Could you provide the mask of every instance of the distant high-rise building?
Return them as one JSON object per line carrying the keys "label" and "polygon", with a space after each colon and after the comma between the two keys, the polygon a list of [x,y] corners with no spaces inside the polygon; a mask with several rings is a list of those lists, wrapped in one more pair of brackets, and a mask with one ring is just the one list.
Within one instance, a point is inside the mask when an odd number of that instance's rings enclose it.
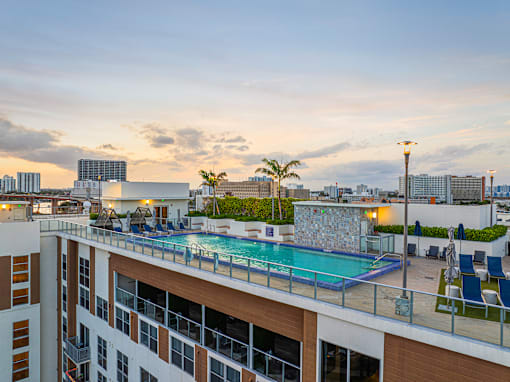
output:
{"label": "distant high-rise building", "polygon": [[40,193],[40,173],[30,172],[17,172],[17,191],[24,193]]}
{"label": "distant high-rise building", "polygon": [[363,193],[367,192],[368,188],[368,186],[364,184],[360,184],[356,186],[356,193],[359,195],[363,194]]}
{"label": "distant high-rise building", "polygon": [[16,180],[14,177],[6,175],[3,176],[2,181],[1,187],[2,186],[1,190],[4,194],[5,193],[16,191]]}
{"label": "distant high-rise building", "polygon": [[453,202],[460,201],[481,201],[485,200],[484,190],[485,188],[485,177],[462,176],[460,177],[456,176],[452,176],[451,181],[451,186],[452,196]]}
{"label": "distant high-rise building", "polygon": [[287,189],[295,189],[293,190],[300,189],[304,189],[304,185],[303,184],[299,184],[291,183],[286,185]]}
{"label": "distant high-rise building", "polygon": [[249,176],[248,181],[257,182],[269,182],[273,179],[270,179],[272,178],[265,175],[263,176],[256,176],[250,177]]}
{"label": "distant high-rise building", "polygon": [[339,194],[339,190],[337,186],[335,185],[324,186],[324,194],[330,198],[330,199],[334,199],[338,198]]}
{"label": "distant high-rise building", "polygon": [[78,180],[81,181],[88,180],[97,181],[100,175],[102,181],[116,180],[119,181],[126,181],[127,173],[127,165],[125,161],[104,160],[84,159],[80,159],[78,162]]}

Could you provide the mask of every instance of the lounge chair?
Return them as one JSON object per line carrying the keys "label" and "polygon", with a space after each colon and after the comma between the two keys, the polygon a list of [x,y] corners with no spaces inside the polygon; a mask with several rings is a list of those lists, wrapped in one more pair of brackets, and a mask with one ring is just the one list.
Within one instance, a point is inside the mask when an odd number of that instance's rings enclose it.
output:
{"label": "lounge chair", "polygon": [[145,232],[150,233],[148,234],[152,234],[155,233],[151,227],[149,225],[145,224],[143,226]]}
{"label": "lounge chair", "polygon": [[167,227],[169,231],[180,231],[180,230],[175,228],[172,223],[173,222],[167,222]]}
{"label": "lounge chair", "polygon": [[433,258],[438,259],[439,249],[439,247],[437,246],[430,246],[428,251],[427,249],[426,252],[426,257],[429,258]]}
{"label": "lounge chair", "polygon": [[464,275],[462,279],[462,283],[461,296],[463,299],[463,314],[465,314],[466,305],[469,307],[485,309],[485,319],[488,315],[488,307],[484,297],[481,290],[481,282],[480,278],[472,276],[468,276]]}
{"label": "lounge chair", "polygon": [[474,256],[474,263],[484,264],[485,262],[485,251],[476,251],[475,249]]}
{"label": "lounge chair", "polygon": [[407,248],[408,256],[416,256],[416,244],[412,243],[408,243]]}
{"label": "lounge chair", "polygon": [[123,232],[121,227],[114,227],[114,232],[118,232],[121,233]]}
{"label": "lounge chair", "polygon": [[489,284],[491,279],[491,278],[504,279],[506,279],[506,276],[504,272],[503,273],[501,257],[488,256],[487,259],[488,278]]}
{"label": "lounge chair", "polygon": [[[498,300],[500,305],[506,308],[510,308],[510,280],[503,279],[499,279],[499,289]],[[503,312],[504,320],[506,320],[506,309],[503,309]]]}
{"label": "lounge chair", "polygon": [[473,266],[473,256],[469,255],[460,254],[459,257],[459,263],[460,271],[461,275],[475,275],[476,273]]}
{"label": "lounge chair", "polygon": [[179,229],[182,230],[186,230],[186,229],[183,223],[181,222],[179,222]]}
{"label": "lounge chair", "polygon": [[136,235],[144,235],[144,233],[143,232],[139,230],[138,226],[135,225],[131,225],[131,232]]}
{"label": "lounge chair", "polygon": [[168,231],[164,229],[163,228],[161,224],[159,223],[157,223],[155,228],[156,230],[156,232],[161,233],[168,233]]}

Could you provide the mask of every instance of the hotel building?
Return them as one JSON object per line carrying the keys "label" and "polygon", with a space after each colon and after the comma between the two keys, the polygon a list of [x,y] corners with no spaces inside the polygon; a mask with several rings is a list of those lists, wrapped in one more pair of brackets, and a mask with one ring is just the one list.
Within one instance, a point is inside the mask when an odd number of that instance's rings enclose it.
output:
{"label": "hotel building", "polygon": [[28,172],[17,172],[17,191],[24,193],[40,193],[40,173]]}
{"label": "hotel building", "polygon": [[117,181],[127,181],[127,165],[125,161],[105,160],[84,159],[80,159],[77,166],[78,170],[77,174],[78,178],[77,181],[98,181],[100,175],[102,181],[116,180]]}

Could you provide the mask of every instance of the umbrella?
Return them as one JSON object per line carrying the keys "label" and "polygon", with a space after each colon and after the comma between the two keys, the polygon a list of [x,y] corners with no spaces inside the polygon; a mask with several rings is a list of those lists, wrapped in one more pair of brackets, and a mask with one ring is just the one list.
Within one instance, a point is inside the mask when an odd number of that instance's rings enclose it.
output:
{"label": "umbrella", "polygon": [[448,268],[445,270],[444,277],[447,284],[452,285],[453,281],[457,276],[457,271],[455,267],[456,257],[455,249],[454,232],[454,228],[450,227],[448,230],[449,243],[446,250],[446,260]]}
{"label": "umbrella", "polygon": [[414,232],[414,236],[417,236],[418,238],[417,253],[418,257],[420,254],[419,241],[419,237],[423,235],[422,232],[421,226],[419,221],[416,221],[415,224]]}
{"label": "umbrella", "polygon": [[461,241],[460,242],[459,253],[462,253],[461,248],[462,244],[462,240],[466,240],[466,237],[463,224],[461,223],[460,223],[457,230],[457,239]]}

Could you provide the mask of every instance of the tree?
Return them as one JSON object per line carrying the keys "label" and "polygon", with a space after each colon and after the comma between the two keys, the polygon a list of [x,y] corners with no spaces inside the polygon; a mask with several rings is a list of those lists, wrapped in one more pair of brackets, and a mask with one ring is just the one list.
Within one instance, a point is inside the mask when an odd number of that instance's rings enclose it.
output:
{"label": "tree", "polygon": [[218,215],[219,213],[218,206],[216,200],[216,188],[227,176],[226,172],[222,172],[217,174],[210,170],[209,172],[205,170],[200,170],[199,173],[203,180],[202,185],[210,186],[213,190],[213,215],[215,215],[218,208]]}
{"label": "tree", "polygon": [[[264,174],[270,176],[273,180],[278,179],[278,200],[279,216],[281,221],[282,219],[281,194],[281,181],[287,179],[300,179],[300,176],[296,172],[292,171],[292,169],[301,165],[301,162],[298,160],[292,160],[288,162],[279,163],[277,160],[264,158],[262,161],[265,165],[264,167],[257,168],[255,172]],[[273,189],[273,184],[271,184],[271,188]]]}

